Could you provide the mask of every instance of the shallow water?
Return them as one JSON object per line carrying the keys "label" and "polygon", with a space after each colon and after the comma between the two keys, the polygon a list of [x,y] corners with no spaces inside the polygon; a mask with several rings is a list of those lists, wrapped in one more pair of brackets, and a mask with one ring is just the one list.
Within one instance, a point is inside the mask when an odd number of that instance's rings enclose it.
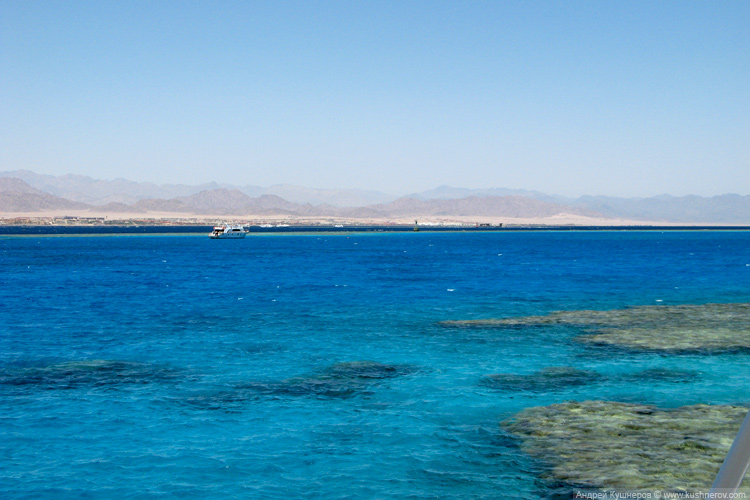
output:
{"label": "shallow water", "polygon": [[[498,424],[525,408],[576,400],[602,399],[670,408],[700,403],[747,404],[750,357],[745,351],[714,354],[634,352],[575,341],[583,332],[577,325],[523,325],[483,329],[446,328],[441,321],[535,316],[563,310],[614,310],[632,306],[750,302],[750,232],[615,232],[447,233],[253,236],[239,241],[210,240],[204,236],[34,237],[0,239],[0,496],[4,498],[501,498],[546,498],[558,487],[545,481],[545,464],[522,451],[518,440]],[[575,385],[496,387],[481,382],[491,375],[530,376],[554,367],[568,367],[601,376]]]}

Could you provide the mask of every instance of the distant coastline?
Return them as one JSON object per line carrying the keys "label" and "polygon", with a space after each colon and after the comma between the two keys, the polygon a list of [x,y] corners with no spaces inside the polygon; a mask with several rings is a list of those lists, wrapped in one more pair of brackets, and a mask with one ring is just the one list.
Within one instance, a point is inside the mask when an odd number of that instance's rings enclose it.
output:
{"label": "distant coastline", "polygon": [[285,214],[273,215],[193,215],[159,212],[144,214],[117,214],[116,216],[87,211],[66,210],[19,213],[0,212],[0,228],[17,226],[36,227],[96,227],[103,228],[115,226],[122,227],[210,227],[223,223],[240,224],[246,227],[334,227],[338,226],[353,227],[369,227],[373,226],[413,228],[416,219],[421,228],[451,228],[460,230],[479,227],[492,228],[502,226],[506,229],[531,227],[538,228],[596,227],[619,228],[741,228],[750,226],[750,224],[714,223],[697,222],[693,223],[639,220],[588,216],[562,213],[550,216],[524,217],[428,215],[416,215],[393,217],[340,217],[298,216]]}
{"label": "distant coastline", "polygon": [[[40,235],[51,236],[152,234],[150,235],[208,234],[214,226],[203,221],[197,221],[192,224],[158,221],[145,222],[141,221],[132,221],[127,224],[114,223],[110,224],[74,224],[60,225],[50,224],[12,224],[0,223],[0,236],[25,236]],[[704,225],[578,225],[522,224],[494,225],[426,224],[419,227],[420,232],[495,232],[534,231],[675,231],[726,230],[745,231],[750,230],[750,226]],[[414,232],[414,224],[369,224],[358,221],[350,224],[254,224],[243,224],[250,234],[331,233]]]}

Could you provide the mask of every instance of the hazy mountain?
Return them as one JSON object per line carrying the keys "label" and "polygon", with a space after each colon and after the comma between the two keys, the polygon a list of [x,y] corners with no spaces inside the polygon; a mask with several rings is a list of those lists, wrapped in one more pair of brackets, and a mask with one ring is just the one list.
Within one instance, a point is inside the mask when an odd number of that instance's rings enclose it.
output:
{"label": "hazy mountain", "polygon": [[137,209],[158,212],[172,212],[201,215],[317,215],[322,212],[336,211],[335,206],[328,209],[324,206],[317,210],[311,205],[302,205],[293,203],[274,195],[262,195],[258,197],[251,197],[236,189],[216,189],[207,190],[185,197],[180,197],[167,200],[159,199],[141,200],[134,204]]}
{"label": "hazy mountain", "polygon": [[139,201],[141,198],[129,195],[123,194],[114,194],[102,198],[98,198],[91,203],[96,206],[104,206],[110,204],[119,204],[132,205]]}
{"label": "hazy mountain", "polygon": [[293,203],[275,195],[263,195],[254,199],[237,190],[217,189],[204,191],[190,196],[167,200],[159,200],[158,204],[150,205],[156,200],[142,200],[136,204],[137,208],[156,210],[183,211],[196,214],[231,215],[284,215],[347,217],[420,216],[496,216],[519,217],[541,217],[567,213],[596,216],[597,214],[589,210],[535,200],[519,196],[489,197],[469,197],[460,199],[440,200],[419,200],[411,198],[402,198],[386,204],[381,204],[364,207],[336,207],[325,204],[318,205]]}
{"label": "hazy mountain", "polygon": [[278,214],[297,214],[302,206],[274,195],[265,194],[257,197],[251,197],[236,189],[216,189],[203,191],[193,195],[176,199],[192,209],[194,213],[201,214],[232,215],[242,215],[257,214],[261,215]]}
{"label": "hazy mountain", "polygon": [[245,206],[251,202],[252,198],[236,189],[214,189],[210,190],[205,190],[189,196],[176,198],[175,200],[182,202],[196,213],[207,214],[240,214],[244,213]]}
{"label": "hazy mountain", "polygon": [[24,193],[41,195],[44,194],[49,194],[33,187],[24,181],[18,178],[8,178],[0,177],[0,192],[7,193]]}
{"label": "hazy mountain", "polygon": [[628,218],[640,220],[694,223],[750,223],[750,196],[741,196],[734,193],[710,197],[690,196],[676,197],[664,195],[648,198],[622,198],[598,196],[583,196],[574,201],[575,206],[582,207],[596,211],[608,216]]}
{"label": "hazy mountain", "polygon": [[244,207],[243,214],[253,214],[253,213],[265,215],[274,214],[299,214],[304,206],[299,204],[288,201],[276,195],[265,194],[251,200]]}
{"label": "hazy mountain", "polygon": [[479,189],[459,188],[444,185],[433,189],[405,196],[405,198],[414,198],[422,200],[437,199],[455,199],[471,197],[492,197],[515,196],[521,196],[551,203],[556,203],[567,200],[562,197],[550,195],[537,191],[517,189],[497,188],[483,188]]}
{"label": "hazy mountain", "polygon": [[31,186],[51,194],[75,201],[81,201],[95,205],[104,205],[110,203],[122,203],[131,205],[140,200],[149,199],[170,199],[190,196],[205,191],[220,189],[236,189],[252,198],[267,194],[275,195],[295,203],[319,205],[324,203],[336,206],[361,206],[392,201],[397,197],[376,191],[352,189],[314,189],[286,184],[275,185],[267,188],[252,185],[236,186],[227,184],[209,183],[197,185],[175,184],[167,184],[159,185],[147,182],[136,182],[123,179],[107,180],[95,179],[90,177],[70,174],[61,176],[44,175],[25,170],[0,172],[0,178],[20,178]]}
{"label": "hazy mountain", "polygon": [[600,215],[590,210],[552,203],[519,196],[490,196],[484,197],[470,196],[465,198],[455,199],[443,199],[421,200],[410,198],[402,198],[388,204],[369,207],[393,216],[438,216],[445,215],[525,217],[547,217],[563,213],[592,216]]}
{"label": "hazy mountain", "polygon": [[358,207],[375,204],[386,203],[397,199],[397,196],[391,195],[376,191],[353,189],[315,189],[285,184],[271,186],[265,189],[264,194],[270,194],[278,196],[292,202],[304,204],[308,203],[314,205],[326,204],[339,207]]}
{"label": "hazy mountain", "polygon": [[210,183],[199,185],[171,184],[158,185],[147,182],[136,182],[123,179],[107,180],[96,179],[86,176],[68,174],[61,176],[44,175],[25,170],[0,172],[0,178],[12,177],[21,179],[31,186],[48,193],[74,201],[80,201],[96,205],[102,205],[113,202],[126,203],[132,203],[140,199],[161,198],[167,199],[194,194],[204,190],[225,187],[216,183]]}
{"label": "hazy mountain", "polygon": [[90,208],[90,205],[65,199],[42,191],[37,189],[20,179],[14,178],[6,178],[0,177],[0,211],[7,212],[36,212],[46,210],[75,209],[83,209]]}
{"label": "hazy mountain", "polygon": [[677,197],[666,195],[647,198],[624,198],[601,196],[583,196],[574,200],[533,191],[498,188],[471,189],[443,186],[399,199],[376,191],[358,190],[312,189],[290,185],[277,185],[266,188],[255,186],[234,187],[212,183],[196,186],[177,184],[160,185],[119,179],[107,181],[74,175],[54,176],[37,174],[24,170],[0,172],[0,211],[9,212],[91,208],[81,200],[100,205],[97,211],[117,213],[138,212],[167,212],[202,215],[289,215],[335,217],[365,217],[445,215],[525,217],[544,217],[562,213],[660,222],[750,224],[750,197],[731,194],[710,197],[690,196]]}

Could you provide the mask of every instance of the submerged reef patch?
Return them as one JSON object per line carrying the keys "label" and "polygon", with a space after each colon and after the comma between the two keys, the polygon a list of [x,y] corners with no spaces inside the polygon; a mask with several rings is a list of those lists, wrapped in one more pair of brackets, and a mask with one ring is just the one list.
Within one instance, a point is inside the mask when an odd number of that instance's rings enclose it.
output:
{"label": "submerged reef patch", "polygon": [[106,360],[78,360],[43,366],[20,367],[7,365],[0,369],[0,384],[14,386],[24,386],[30,388],[55,389],[72,389],[80,387],[111,387],[127,384],[145,384],[176,380],[181,373],[176,369],[152,364],[126,361]]}
{"label": "submerged reef patch", "polygon": [[473,328],[495,328],[523,326],[567,325],[580,327],[590,334],[577,337],[578,341],[589,344],[615,346],[632,349],[661,351],[714,353],[750,349],[750,303],[745,303],[662,306],[642,306],[606,311],[583,310],[577,311],[557,311],[547,315],[493,319],[454,321],[444,321],[439,324],[448,327]]}
{"label": "submerged reef patch", "polygon": [[649,490],[699,492],[709,489],[748,410],[744,407],[724,405],[696,405],[667,410],[645,405],[605,401],[586,401],[565,403],[525,409],[500,425],[520,439],[522,450],[550,466],[544,479],[567,483],[570,487],[624,491]]}
{"label": "submerged reef patch", "polygon": [[394,365],[386,364],[370,361],[352,361],[350,362],[343,362],[332,365],[322,370],[321,376],[326,378],[349,379],[382,379],[393,378],[413,373],[416,369],[408,365]]}
{"label": "submerged reef patch", "polygon": [[366,391],[371,385],[379,380],[393,378],[413,373],[415,369],[407,365],[392,365],[369,361],[352,361],[334,364],[310,375],[295,377],[275,382],[244,384],[242,388],[268,394],[280,394],[304,396],[309,395],[336,397],[349,397]]}
{"label": "submerged reef patch", "polygon": [[634,382],[657,382],[680,383],[690,383],[700,379],[702,373],[698,371],[678,369],[656,368],[650,368],[642,371],[627,374],[622,376],[622,380]]}
{"label": "submerged reef patch", "polygon": [[604,381],[628,383],[632,382],[667,383],[689,383],[694,382],[700,378],[701,372],[691,370],[660,368],[651,368],[644,370],[630,373],[613,375],[605,375],[593,370],[586,370],[565,366],[560,367],[549,367],[530,374],[521,374],[501,373],[488,375],[479,380],[479,385],[495,390],[521,392],[552,392],[564,390],[568,388],[592,384]]}
{"label": "submerged reef patch", "polygon": [[595,382],[601,378],[597,371],[583,370],[572,367],[549,367],[528,375],[506,374],[492,374],[481,379],[480,385],[498,390],[517,391],[546,392],[566,389],[571,386],[579,386]]}
{"label": "submerged reef patch", "polygon": [[369,393],[373,385],[383,380],[408,375],[418,370],[410,365],[394,365],[368,361],[353,361],[334,364],[311,374],[280,380],[246,382],[235,384],[231,390],[188,397],[189,403],[216,409],[230,409],[233,405],[261,397],[283,397],[287,396],[298,397],[348,398]]}

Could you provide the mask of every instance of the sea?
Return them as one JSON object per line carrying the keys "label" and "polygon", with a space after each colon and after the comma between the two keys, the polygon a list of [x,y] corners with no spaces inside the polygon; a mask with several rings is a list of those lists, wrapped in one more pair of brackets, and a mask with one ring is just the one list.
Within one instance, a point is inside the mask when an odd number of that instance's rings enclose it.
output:
{"label": "sea", "polygon": [[[636,306],[750,302],[750,231],[620,231],[436,232],[317,234],[252,234],[242,240],[210,240],[205,234],[33,235],[0,237],[0,499],[547,499],[559,488],[544,478],[546,465],[529,456],[500,423],[526,408],[570,401],[601,400],[644,403],[667,409],[699,403],[747,405],[750,400],[750,354],[745,352],[669,354],[590,345],[574,340],[582,332],[571,326],[484,328],[449,328],[442,321],[521,317],[560,311],[618,309]],[[541,390],[498,390],[480,382],[491,374],[529,375],[548,367],[571,367],[604,375],[591,384],[551,386]],[[689,369],[700,375],[685,383],[622,376],[648,369]]]}

